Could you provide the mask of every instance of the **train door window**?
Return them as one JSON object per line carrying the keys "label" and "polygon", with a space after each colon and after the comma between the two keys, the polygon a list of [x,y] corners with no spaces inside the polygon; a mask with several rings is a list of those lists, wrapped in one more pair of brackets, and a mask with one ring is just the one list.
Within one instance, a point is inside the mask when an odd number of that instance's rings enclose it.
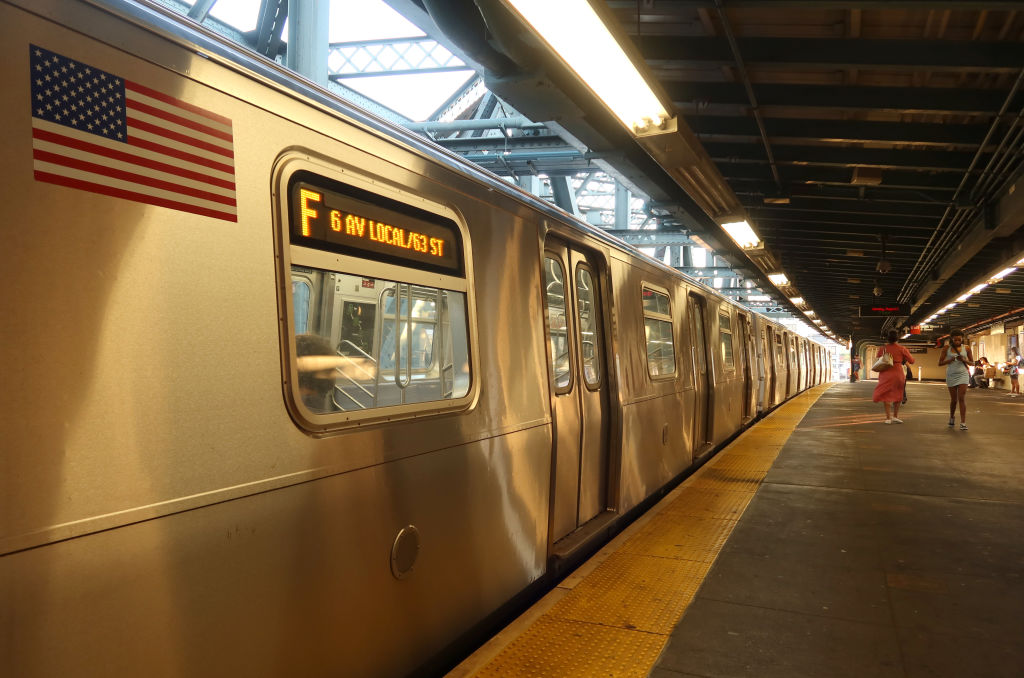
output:
{"label": "train door window", "polygon": [[731,319],[728,313],[719,313],[719,340],[724,369],[731,371],[735,369],[735,363],[733,345],[733,339],[731,323]]}
{"label": "train door window", "polygon": [[775,362],[779,369],[785,368],[785,355],[782,341],[782,337],[780,333],[776,332],[775,335],[775,354],[776,358]]}
{"label": "train door window", "polygon": [[600,336],[598,321],[599,310],[595,306],[596,294],[595,281],[592,273],[589,268],[581,265],[576,268],[576,290],[578,321],[580,340],[582,368],[583,376],[587,386],[592,389],[597,388],[601,384]]}
{"label": "train door window", "polygon": [[670,302],[668,294],[643,286],[642,291],[642,303],[644,318],[647,358],[649,375],[653,377],[662,377],[675,375],[675,360]]}
{"label": "train door window", "polygon": [[471,396],[470,290],[466,279],[464,231],[451,210],[415,196],[345,174],[345,182],[308,170],[308,160],[291,159],[279,165],[280,207],[284,251],[282,276],[291,280],[291,295],[285,297],[290,307],[281,328],[287,353],[289,409],[300,426],[323,432],[366,420],[404,418],[468,406]]}
{"label": "train door window", "polygon": [[551,355],[551,381],[556,393],[567,393],[572,390],[572,353],[569,333],[567,304],[565,282],[565,273],[561,263],[557,258],[546,256],[544,264],[548,336]]}

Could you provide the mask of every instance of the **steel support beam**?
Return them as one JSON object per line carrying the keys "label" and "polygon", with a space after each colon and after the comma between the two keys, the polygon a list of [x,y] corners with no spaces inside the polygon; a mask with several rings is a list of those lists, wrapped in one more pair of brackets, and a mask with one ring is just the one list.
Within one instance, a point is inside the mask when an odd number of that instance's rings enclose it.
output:
{"label": "steel support beam", "polygon": [[629,244],[639,247],[672,246],[700,246],[691,239],[688,234],[680,232],[627,230],[617,229],[605,231]]}
{"label": "steel support beam", "polygon": [[[289,6],[287,0],[262,0],[252,48],[259,53],[272,59],[276,57],[282,45],[281,35],[288,16]],[[326,77],[326,67],[323,75]]]}
{"label": "steel support beam", "polygon": [[[896,152],[888,149],[806,146],[802,145],[777,145],[774,150],[776,161],[780,163],[798,163],[802,165],[816,165],[853,167],[858,166],[871,166],[885,169],[912,170],[929,172],[940,171],[963,173],[969,165],[975,153],[964,151],[950,151],[909,149]],[[766,163],[763,149],[752,144],[721,142],[704,142],[703,146],[717,163],[737,162]]]}
{"label": "steel support beam", "polygon": [[557,177],[550,177],[550,182],[552,189],[554,200],[556,205],[567,212],[577,217],[581,217],[575,194],[568,176],[559,176]]}
{"label": "steel support beam", "polygon": [[[890,188],[898,188],[902,190],[913,188],[948,191],[951,198],[961,178],[954,172],[927,172],[903,168],[883,171],[882,184],[864,187],[868,190],[884,190]],[[784,173],[784,181],[790,184],[808,184],[819,183],[851,186],[852,170],[848,167],[788,165]],[[755,181],[763,183],[769,178],[764,167],[751,163],[725,161],[718,165],[725,178],[738,190],[742,190],[743,182]]]}
{"label": "steel support beam", "polygon": [[[1017,42],[987,42],[979,41],[854,39],[841,40],[818,38],[737,37],[736,42],[745,62],[763,67],[797,68],[801,70],[872,69],[921,69],[930,71],[953,70],[957,71],[978,70],[989,72],[1016,72],[1024,61],[1024,44]],[[718,37],[682,37],[666,35],[645,35],[634,40],[643,58],[660,66],[709,66],[732,65],[733,57],[729,44]]]}
{"label": "steel support beam", "polygon": [[[424,122],[413,122],[405,125],[406,128],[416,132],[437,133],[445,133],[475,130],[535,129],[546,130],[546,126],[542,123],[534,123],[524,117],[506,118],[489,118],[443,122],[432,121]],[[558,137],[553,135],[548,135],[548,138],[557,139],[560,143],[568,148],[567,144]],[[463,141],[472,141],[471,138]]]}
{"label": "steel support beam", "polygon": [[[763,106],[794,107],[811,107],[829,109],[867,109],[906,113],[932,112],[937,113],[951,113],[996,114],[1006,97],[1004,90],[916,87],[909,88],[864,86],[769,84],[759,84],[757,88],[759,104]],[[711,82],[683,82],[663,81],[663,87],[676,105],[688,108],[688,103],[748,105],[748,98],[742,84]],[[764,116],[771,118],[773,113],[766,111]]]}
{"label": "steel support beam", "polygon": [[206,18],[210,10],[217,0],[197,0],[189,10],[186,16],[201,24]]}
{"label": "steel support beam", "polygon": [[[868,143],[888,143],[947,146],[954,145],[976,147],[984,138],[989,126],[984,124],[962,123],[943,124],[918,122],[911,123],[850,120],[804,119],[777,117],[765,117],[765,126],[770,139],[796,139],[835,143],[863,142]],[[716,140],[729,137],[740,137],[757,140],[759,134],[756,123],[752,118],[744,116],[704,115],[687,116],[687,122],[698,138]]]}

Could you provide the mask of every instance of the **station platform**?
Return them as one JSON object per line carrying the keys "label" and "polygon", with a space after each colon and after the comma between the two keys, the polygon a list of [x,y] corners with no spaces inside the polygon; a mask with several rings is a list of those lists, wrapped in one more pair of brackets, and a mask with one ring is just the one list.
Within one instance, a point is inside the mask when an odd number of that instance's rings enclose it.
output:
{"label": "station platform", "polygon": [[497,636],[448,674],[449,678],[512,676],[762,677],[1024,677],[1024,399],[999,391],[972,389],[967,395],[969,431],[948,427],[948,392],[943,383],[910,383],[901,424],[885,425],[882,405],[870,402],[875,382],[824,384],[796,397],[747,430]]}

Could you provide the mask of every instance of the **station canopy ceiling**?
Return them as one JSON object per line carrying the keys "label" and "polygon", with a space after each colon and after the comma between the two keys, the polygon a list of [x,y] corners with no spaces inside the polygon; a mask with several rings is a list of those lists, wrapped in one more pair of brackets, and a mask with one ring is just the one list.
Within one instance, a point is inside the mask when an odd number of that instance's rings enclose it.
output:
{"label": "station canopy ceiling", "polygon": [[[736,271],[767,285],[767,273],[784,272],[791,283],[780,294],[801,297],[820,317],[839,337],[869,338],[891,327],[919,324],[950,303],[957,304],[932,320],[932,335],[984,323],[1024,306],[1024,265],[996,280],[994,276],[1024,258],[1024,181],[1020,180],[1024,132],[1024,2],[721,0],[595,0],[591,1],[677,118],[679,130],[665,142],[645,143],[624,127],[501,0],[387,0],[397,10],[480,71],[489,90],[543,128],[505,128],[498,154],[492,138],[463,134],[435,135],[439,143],[477,160],[491,153],[490,169],[500,174],[564,174],[595,167],[608,168],[624,183],[649,196],[663,230],[688,231],[723,255]],[[721,230],[720,223],[735,214],[745,215],[763,241],[759,248],[743,251]],[[897,317],[859,317],[864,306],[899,308]],[[956,299],[988,280],[995,280],[959,303]]]}

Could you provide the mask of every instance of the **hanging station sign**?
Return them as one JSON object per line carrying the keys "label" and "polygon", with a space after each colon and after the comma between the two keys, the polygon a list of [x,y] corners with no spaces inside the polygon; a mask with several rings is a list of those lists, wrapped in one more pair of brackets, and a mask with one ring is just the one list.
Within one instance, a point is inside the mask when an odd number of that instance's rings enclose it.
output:
{"label": "hanging station sign", "polygon": [[878,304],[862,305],[859,308],[859,317],[892,317],[894,316],[901,317],[909,315],[909,310],[905,305],[899,304],[890,304],[876,303]]}

